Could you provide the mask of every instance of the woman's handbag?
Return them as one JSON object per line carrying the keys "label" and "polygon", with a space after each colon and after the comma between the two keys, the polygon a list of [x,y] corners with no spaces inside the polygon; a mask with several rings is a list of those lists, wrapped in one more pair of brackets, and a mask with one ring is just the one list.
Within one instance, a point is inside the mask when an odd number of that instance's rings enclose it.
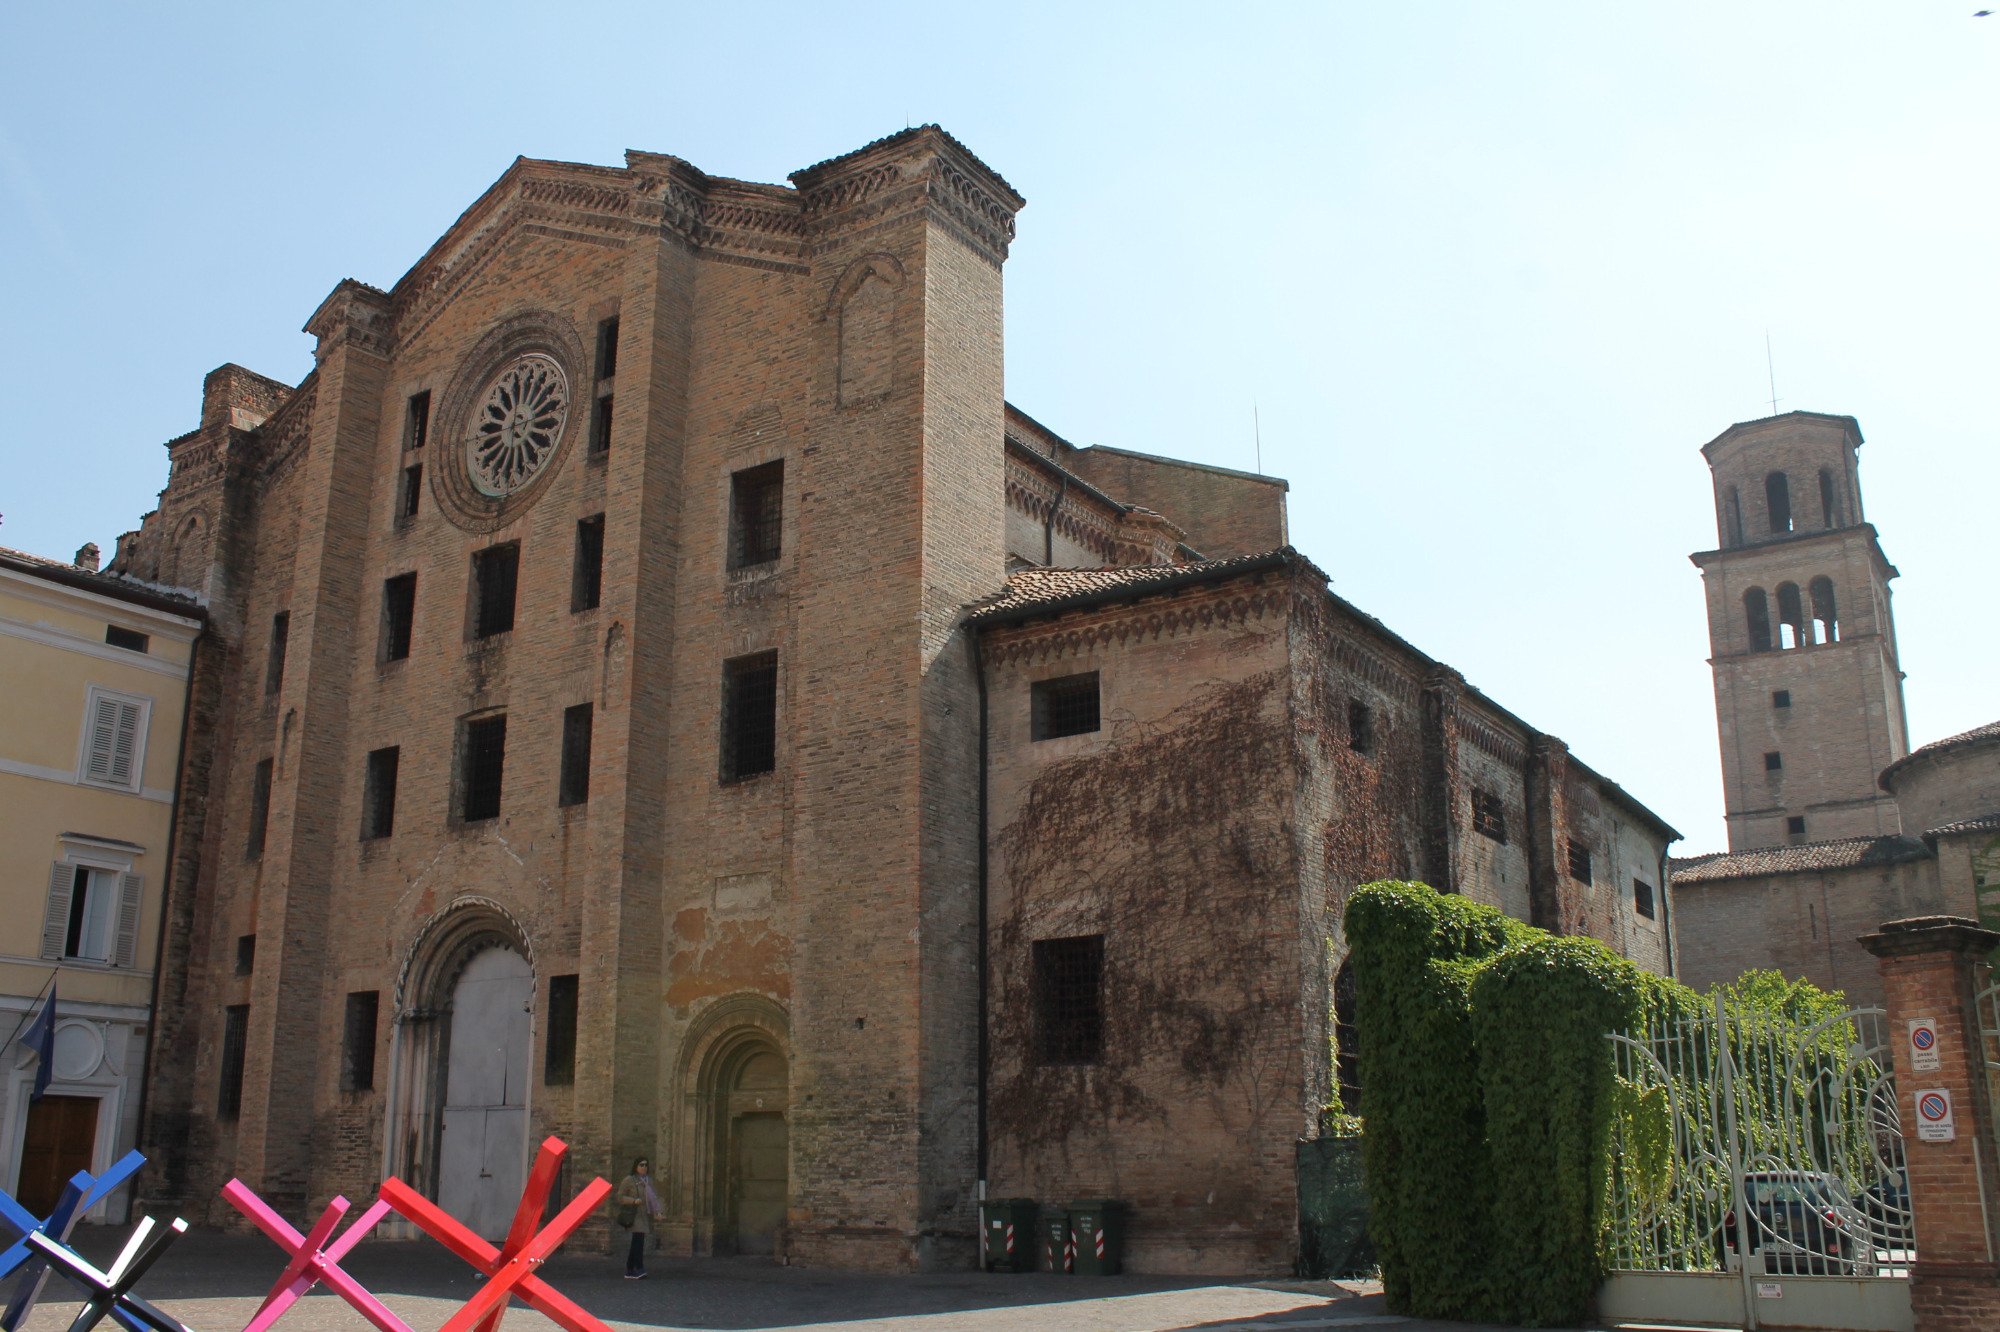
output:
{"label": "woman's handbag", "polygon": [[636,1221],[639,1205],[635,1202],[618,1202],[615,1217],[617,1224],[622,1228],[631,1229]]}

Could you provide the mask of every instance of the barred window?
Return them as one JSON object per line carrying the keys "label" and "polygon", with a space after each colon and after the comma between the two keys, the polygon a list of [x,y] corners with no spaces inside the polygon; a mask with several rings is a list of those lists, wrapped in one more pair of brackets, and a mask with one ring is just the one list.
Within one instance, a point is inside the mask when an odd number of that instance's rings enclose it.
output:
{"label": "barred window", "polygon": [[217,1118],[225,1120],[237,1119],[240,1113],[247,1040],[248,1005],[232,1005],[225,1008],[225,1018],[220,1056],[217,1107]]}
{"label": "barred window", "polygon": [[415,450],[423,448],[427,442],[429,425],[431,396],[430,391],[426,390],[412,395],[408,400],[404,445],[406,449]]}
{"label": "barred window", "polygon": [[1654,887],[1644,880],[1635,878],[1633,882],[1634,908],[1638,915],[1648,919],[1655,919],[1655,904]]}
{"label": "barred window", "polygon": [[550,976],[548,1001],[548,1033],[545,1048],[544,1085],[573,1085],[578,1009],[578,976],[574,974]]}
{"label": "barred window", "polygon": [[1100,689],[1098,672],[1090,672],[1033,683],[1031,691],[1032,739],[1041,740],[1099,731],[1100,727]]}
{"label": "barred window", "polygon": [[474,554],[474,637],[482,639],[509,631],[514,627],[519,555],[519,543],[509,542],[484,549]]}
{"label": "barred window", "polygon": [[731,480],[731,519],[729,568],[738,569],[776,561],[781,555],[782,532],[781,528],[784,464],[780,460],[735,473]]}
{"label": "barred window", "polygon": [[373,1089],[379,1005],[379,991],[349,992],[346,998],[339,1090],[346,1091],[364,1091]]}
{"label": "barred window", "polygon": [[1475,831],[1504,845],[1508,841],[1504,808],[1498,795],[1484,788],[1473,787],[1471,793],[1472,824]]}
{"label": "barred window", "polygon": [[1592,855],[1589,845],[1571,837],[1567,842],[1568,876],[1585,884],[1592,884]]}
{"label": "barred window", "polygon": [[566,708],[563,718],[559,789],[559,805],[574,806],[588,801],[592,742],[593,704],[587,702]]}
{"label": "barred window", "polygon": [[468,721],[463,724],[460,746],[461,819],[466,823],[499,817],[501,805],[502,781],[505,758],[507,717],[503,714]]}
{"label": "barred window", "polygon": [[777,682],[777,652],[771,651],[724,662],[721,775],[723,781],[735,781],[775,769]]}
{"label": "barred window", "polygon": [[1033,960],[1037,1055],[1043,1064],[1094,1064],[1101,1060],[1103,1041],[1102,975],[1103,971],[1103,935],[1034,941]]}

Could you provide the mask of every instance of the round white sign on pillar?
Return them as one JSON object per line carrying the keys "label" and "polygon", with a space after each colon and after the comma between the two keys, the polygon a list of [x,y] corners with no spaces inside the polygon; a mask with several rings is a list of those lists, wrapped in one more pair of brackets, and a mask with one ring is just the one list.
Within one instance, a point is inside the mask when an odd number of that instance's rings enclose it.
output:
{"label": "round white sign on pillar", "polygon": [[1936,1023],[1934,1018],[1915,1018],[1908,1021],[1908,1048],[1912,1071],[1931,1072],[1938,1071],[1941,1066]]}
{"label": "round white sign on pillar", "polygon": [[1914,1101],[1919,1140],[1929,1142],[1948,1142],[1956,1138],[1954,1113],[1949,1088],[1918,1089],[1914,1095]]}

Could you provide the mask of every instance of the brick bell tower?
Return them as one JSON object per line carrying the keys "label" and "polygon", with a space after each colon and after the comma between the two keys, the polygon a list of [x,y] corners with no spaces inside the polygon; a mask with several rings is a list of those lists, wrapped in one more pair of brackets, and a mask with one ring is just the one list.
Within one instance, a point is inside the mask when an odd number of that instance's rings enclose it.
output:
{"label": "brick bell tower", "polygon": [[1795,411],[1731,427],[1702,448],[1713,477],[1719,547],[1690,556],[1704,576],[1730,851],[1900,832],[1897,807],[1876,781],[1883,769],[1909,752],[1902,683],[1888,584],[1897,575],[1863,513],[1856,462],[1862,432],[1853,417]]}

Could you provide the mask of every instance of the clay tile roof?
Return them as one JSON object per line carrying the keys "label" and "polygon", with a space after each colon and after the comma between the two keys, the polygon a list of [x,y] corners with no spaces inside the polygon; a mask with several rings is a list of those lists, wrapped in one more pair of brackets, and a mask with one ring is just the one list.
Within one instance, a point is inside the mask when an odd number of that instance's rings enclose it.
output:
{"label": "clay tile roof", "polygon": [[1924,835],[1928,838],[1988,832],[2000,832],[2000,811],[1985,816],[1955,821],[1927,830]]}
{"label": "clay tile roof", "polygon": [[1298,557],[1287,546],[1271,551],[1189,564],[1076,569],[1034,568],[1019,570],[1010,577],[1007,590],[973,606],[967,619],[976,624],[1024,619],[1084,605],[1135,598],[1281,566]]}
{"label": "clay tile roof", "polygon": [[1951,749],[1987,742],[2000,741],[2000,721],[1995,721],[1924,745],[1882,771],[1879,784],[1886,791],[1893,791],[1892,776],[1908,765],[1920,759],[1931,757]]}
{"label": "clay tile roof", "polygon": [[1860,866],[1897,864],[1930,857],[1931,853],[1922,841],[1912,837],[1894,835],[1871,838],[1852,838],[1674,859],[1671,863],[1673,884],[1681,885],[1783,874],[1836,870]]}
{"label": "clay tile roof", "polygon": [[6,547],[0,545],[0,567],[11,567],[20,572],[151,608],[197,618],[206,617],[206,611],[193,590],[151,583],[120,573],[87,570],[75,564]]}

